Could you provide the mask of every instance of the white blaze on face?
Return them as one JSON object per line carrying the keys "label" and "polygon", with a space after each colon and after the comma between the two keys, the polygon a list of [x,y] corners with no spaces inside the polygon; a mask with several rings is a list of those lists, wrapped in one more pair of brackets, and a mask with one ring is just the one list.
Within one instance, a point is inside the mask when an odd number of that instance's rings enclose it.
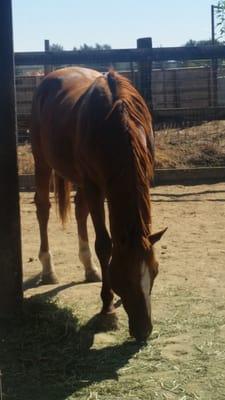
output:
{"label": "white blaze on face", "polygon": [[148,299],[150,290],[151,284],[151,279],[148,266],[147,266],[146,262],[143,262],[141,268],[141,287],[146,298],[147,297]]}

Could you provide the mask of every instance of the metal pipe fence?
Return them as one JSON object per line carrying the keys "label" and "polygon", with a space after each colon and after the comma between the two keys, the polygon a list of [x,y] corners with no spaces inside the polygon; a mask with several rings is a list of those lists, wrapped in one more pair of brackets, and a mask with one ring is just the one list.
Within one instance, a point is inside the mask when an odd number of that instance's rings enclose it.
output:
{"label": "metal pipe fence", "polygon": [[[138,40],[137,49],[114,50],[68,51],[54,52],[47,51],[43,52],[15,53],[18,132],[18,148],[21,173],[28,173],[31,169],[32,158],[29,152],[29,123],[32,97],[35,89],[43,78],[45,73],[53,69],[65,66],[77,65],[93,68],[105,73],[109,68],[113,68],[130,79],[136,88],[141,92],[153,114],[154,125],[156,132],[156,142],[160,152],[162,147],[168,153],[175,144],[178,150],[185,147],[187,152],[192,150],[188,147],[188,139],[196,147],[201,147],[202,154],[203,138],[207,145],[204,151],[204,162],[208,165],[225,165],[225,151],[223,138],[225,114],[225,46],[182,47],[178,48],[152,48],[151,39],[147,38]],[[184,156],[185,160],[176,161],[173,167],[193,165]],[[159,156],[159,166],[165,167],[171,166],[172,162],[167,160],[163,163]],[[192,161],[194,166],[202,163],[198,160]]]}

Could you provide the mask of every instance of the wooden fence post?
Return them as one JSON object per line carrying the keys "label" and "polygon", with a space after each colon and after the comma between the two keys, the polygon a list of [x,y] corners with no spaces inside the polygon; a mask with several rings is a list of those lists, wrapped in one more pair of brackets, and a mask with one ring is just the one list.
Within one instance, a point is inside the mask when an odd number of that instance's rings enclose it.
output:
{"label": "wooden fence post", "polygon": [[[216,58],[217,59],[212,59],[211,63],[212,67],[212,104],[215,108],[217,105],[218,101],[217,96],[218,98],[217,80],[218,70],[218,59]],[[212,44],[214,47],[215,43],[215,11],[213,11],[219,7],[217,6],[211,5],[211,33],[212,37],[211,38]]]}
{"label": "wooden fence post", "polygon": [[211,63],[212,65],[212,103],[213,107],[217,107],[218,103],[218,88],[217,84],[218,72],[218,61],[217,59],[213,59]]}
{"label": "wooden fence post", "polygon": [[[49,52],[50,50],[50,42],[47,38],[44,42],[44,46],[45,52]],[[44,68],[44,75],[46,75],[52,71],[52,66],[50,65],[46,65],[45,63]]]}
{"label": "wooden fence post", "polygon": [[[140,62],[138,67],[139,71],[139,89],[147,104],[150,110],[154,109],[153,108],[152,97],[152,87],[151,83],[152,79],[152,60],[150,59],[149,61],[147,58],[145,62]],[[137,48],[140,49],[151,49],[152,51],[152,39],[150,38],[139,38],[141,39],[137,39]]]}
{"label": "wooden fence post", "polygon": [[14,61],[13,46],[12,23],[12,8],[10,0],[0,0],[0,72],[1,80],[0,103],[0,316],[7,316],[8,314],[19,310],[22,304],[22,267],[21,244],[20,215],[19,210],[19,195],[17,165],[16,130],[15,95]]}

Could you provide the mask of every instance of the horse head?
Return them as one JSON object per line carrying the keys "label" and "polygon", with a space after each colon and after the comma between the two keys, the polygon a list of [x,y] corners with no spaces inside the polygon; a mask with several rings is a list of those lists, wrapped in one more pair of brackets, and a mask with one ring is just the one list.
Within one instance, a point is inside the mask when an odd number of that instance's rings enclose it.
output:
{"label": "horse head", "polygon": [[113,247],[113,251],[110,266],[110,282],[115,293],[120,297],[125,310],[128,315],[130,335],[138,341],[146,341],[152,330],[151,307],[151,293],[155,278],[158,273],[158,263],[156,259],[153,245],[162,237],[167,228],[148,237],[149,247],[140,246],[135,246],[131,237],[123,238],[122,242],[117,244]]}

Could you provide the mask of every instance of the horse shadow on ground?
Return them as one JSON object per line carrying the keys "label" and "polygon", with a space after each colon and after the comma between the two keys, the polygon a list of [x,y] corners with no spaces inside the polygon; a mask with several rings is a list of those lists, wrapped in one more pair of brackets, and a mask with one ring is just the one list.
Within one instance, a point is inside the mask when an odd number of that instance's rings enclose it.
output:
{"label": "horse shadow on ground", "polygon": [[[140,349],[140,345],[128,342],[99,349],[92,348],[95,333],[110,328],[103,326],[99,316],[95,316],[82,326],[71,308],[59,306],[53,298],[56,293],[63,289],[65,284],[43,295],[36,295],[24,301],[23,314],[14,318],[0,321],[0,368],[2,375],[3,399],[22,400],[62,400],[73,394],[78,398],[80,390],[87,398],[89,393],[88,388],[91,384],[109,379],[118,380],[118,369],[126,365],[130,358]],[[111,320],[112,324],[116,321]]]}
{"label": "horse shadow on ground", "polygon": [[[23,282],[23,290],[24,292],[30,289],[37,288],[40,286],[43,286],[41,279],[41,273],[39,273],[27,279]],[[70,282],[70,283],[59,286],[58,286],[50,291],[47,292],[50,297],[51,294],[51,296],[55,295],[59,292],[73,286],[86,284],[85,280],[81,281],[75,282],[74,281]]]}

